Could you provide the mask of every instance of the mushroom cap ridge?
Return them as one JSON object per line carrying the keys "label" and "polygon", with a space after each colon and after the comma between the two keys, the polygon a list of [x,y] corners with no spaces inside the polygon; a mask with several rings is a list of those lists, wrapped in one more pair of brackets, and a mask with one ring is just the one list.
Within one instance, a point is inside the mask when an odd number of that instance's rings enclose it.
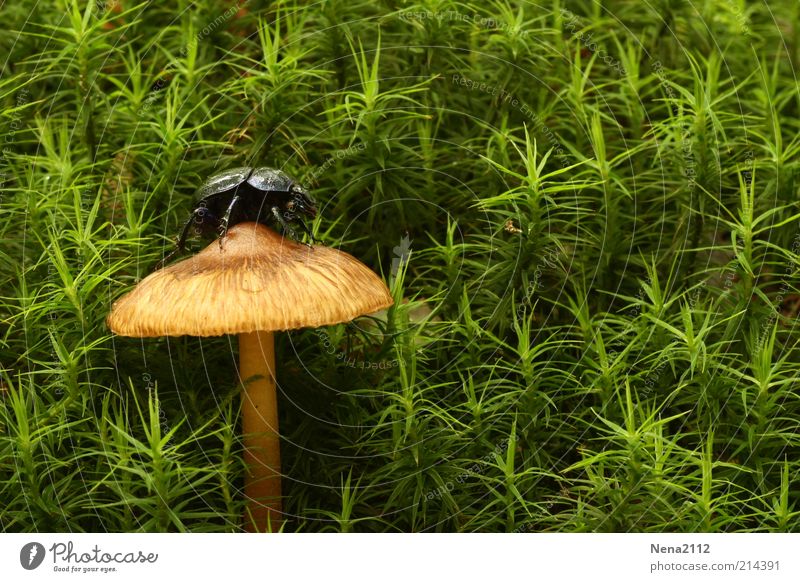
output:
{"label": "mushroom cap ridge", "polygon": [[229,229],[222,246],[216,240],[192,257],[150,274],[131,291],[115,302],[107,319],[108,327],[118,335],[140,337],[176,336],[182,335],[211,336],[259,331],[274,331],[336,324],[390,307],[393,300],[385,284],[374,272],[349,254],[324,246],[310,247],[285,238],[260,223],[239,223]]}

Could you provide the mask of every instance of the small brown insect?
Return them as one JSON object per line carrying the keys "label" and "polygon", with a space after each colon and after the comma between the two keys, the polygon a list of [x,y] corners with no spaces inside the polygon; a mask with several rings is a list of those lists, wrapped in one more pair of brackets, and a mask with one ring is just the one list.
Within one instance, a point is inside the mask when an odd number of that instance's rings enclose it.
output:
{"label": "small brown insect", "polygon": [[515,234],[521,234],[523,231],[514,225],[513,219],[509,219],[505,222],[504,226],[504,230],[507,232]]}

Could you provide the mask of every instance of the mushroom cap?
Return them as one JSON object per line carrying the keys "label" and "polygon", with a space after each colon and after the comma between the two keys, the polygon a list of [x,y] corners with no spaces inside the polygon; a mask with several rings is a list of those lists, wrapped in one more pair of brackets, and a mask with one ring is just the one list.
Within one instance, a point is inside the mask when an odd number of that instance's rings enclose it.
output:
{"label": "mushroom cap", "polygon": [[125,336],[144,337],[191,335],[196,336],[213,336],[260,331],[274,331],[337,324],[390,307],[393,300],[385,284],[374,272],[350,255],[332,248],[318,245],[310,247],[285,238],[260,223],[248,222],[230,227],[221,247],[216,240],[196,255],[147,276],[131,291],[115,302],[106,322],[114,333]]}

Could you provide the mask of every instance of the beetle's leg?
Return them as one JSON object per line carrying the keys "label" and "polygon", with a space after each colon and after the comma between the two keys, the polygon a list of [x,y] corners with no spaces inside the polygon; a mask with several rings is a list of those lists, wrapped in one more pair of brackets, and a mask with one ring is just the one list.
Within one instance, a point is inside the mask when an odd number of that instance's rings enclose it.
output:
{"label": "beetle's leg", "polygon": [[220,222],[218,230],[220,238],[219,239],[219,244],[222,248],[223,239],[227,234],[229,220],[232,212],[237,203],[239,202],[240,198],[239,194],[235,194],[232,199]]}
{"label": "beetle's leg", "polygon": [[200,206],[194,210],[184,225],[180,235],[176,240],[176,245],[174,249],[160,261],[156,265],[154,270],[159,270],[178,253],[186,251],[186,242],[190,229],[194,225],[197,236],[207,236],[210,230],[215,229],[219,224],[219,219],[215,216],[204,206]]}
{"label": "beetle's leg", "polygon": [[176,244],[176,250],[185,250],[185,245],[188,235],[190,228],[195,222],[198,216],[202,218],[201,208],[197,208],[199,209],[195,209],[186,222],[182,230],[182,232]]}
{"label": "beetle's leg", "polygon": [[277,206],[273,206],[271,209],[273,215],[281,226],[284,232],[284,235],[287,231],[295,241],[298,239],[297,233],[293,227],[287,222],[281,213],[279,208]]}
{"label": "beetle's leg", "polygon": [[186,241],[191,225],[196,222],[198,215],[201,223],[205,208],[196,208],[185,223],[180,236],[176,241],[176,245],[174,249],[160,261],[155,266],[154,270],[159,270],[170,260],[177,254],[186,250],[185,245]]}
{"label": "beetle's leg", "polygon": [[[302,228],[305,233],[307,234],[311,241],[311,243],[321,242],[321,240],[314,237],[313,233],[306,223],[302,220],[297,219]],[[303,243],[307,246],[310,247],[313,246],[309,243]]]}
{"label": "beetle's leg", "polygon": [[174,257],[181,250],[176,247],[154,266],[153,272],[159,270],[164,267],[166,263]]}

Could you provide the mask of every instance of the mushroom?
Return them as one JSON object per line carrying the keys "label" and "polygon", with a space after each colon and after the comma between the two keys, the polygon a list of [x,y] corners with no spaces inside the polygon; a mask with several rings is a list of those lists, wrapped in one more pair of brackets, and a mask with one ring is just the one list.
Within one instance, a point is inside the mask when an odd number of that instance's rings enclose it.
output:
{"label": "mushroom", "polygon": [[231,226],[221,245],[216,241],[192,257],[150,274],[131,291],[115,302],[107,319],[108,327],[117,335],[137,337],[177,336],[183,335],[212,336],[235,333],[239,335],[239,374],[242,384],[242,407],[246,473],[245,486],[249,517],[245,524],[249,531],[279,531],[282,522],[280,458],[273,332],[341,323],[392,306],[393,300],[385,284],[377,275],[349,254],[321,245],[310,247],[285,238],[260,223],[248,222]]}

